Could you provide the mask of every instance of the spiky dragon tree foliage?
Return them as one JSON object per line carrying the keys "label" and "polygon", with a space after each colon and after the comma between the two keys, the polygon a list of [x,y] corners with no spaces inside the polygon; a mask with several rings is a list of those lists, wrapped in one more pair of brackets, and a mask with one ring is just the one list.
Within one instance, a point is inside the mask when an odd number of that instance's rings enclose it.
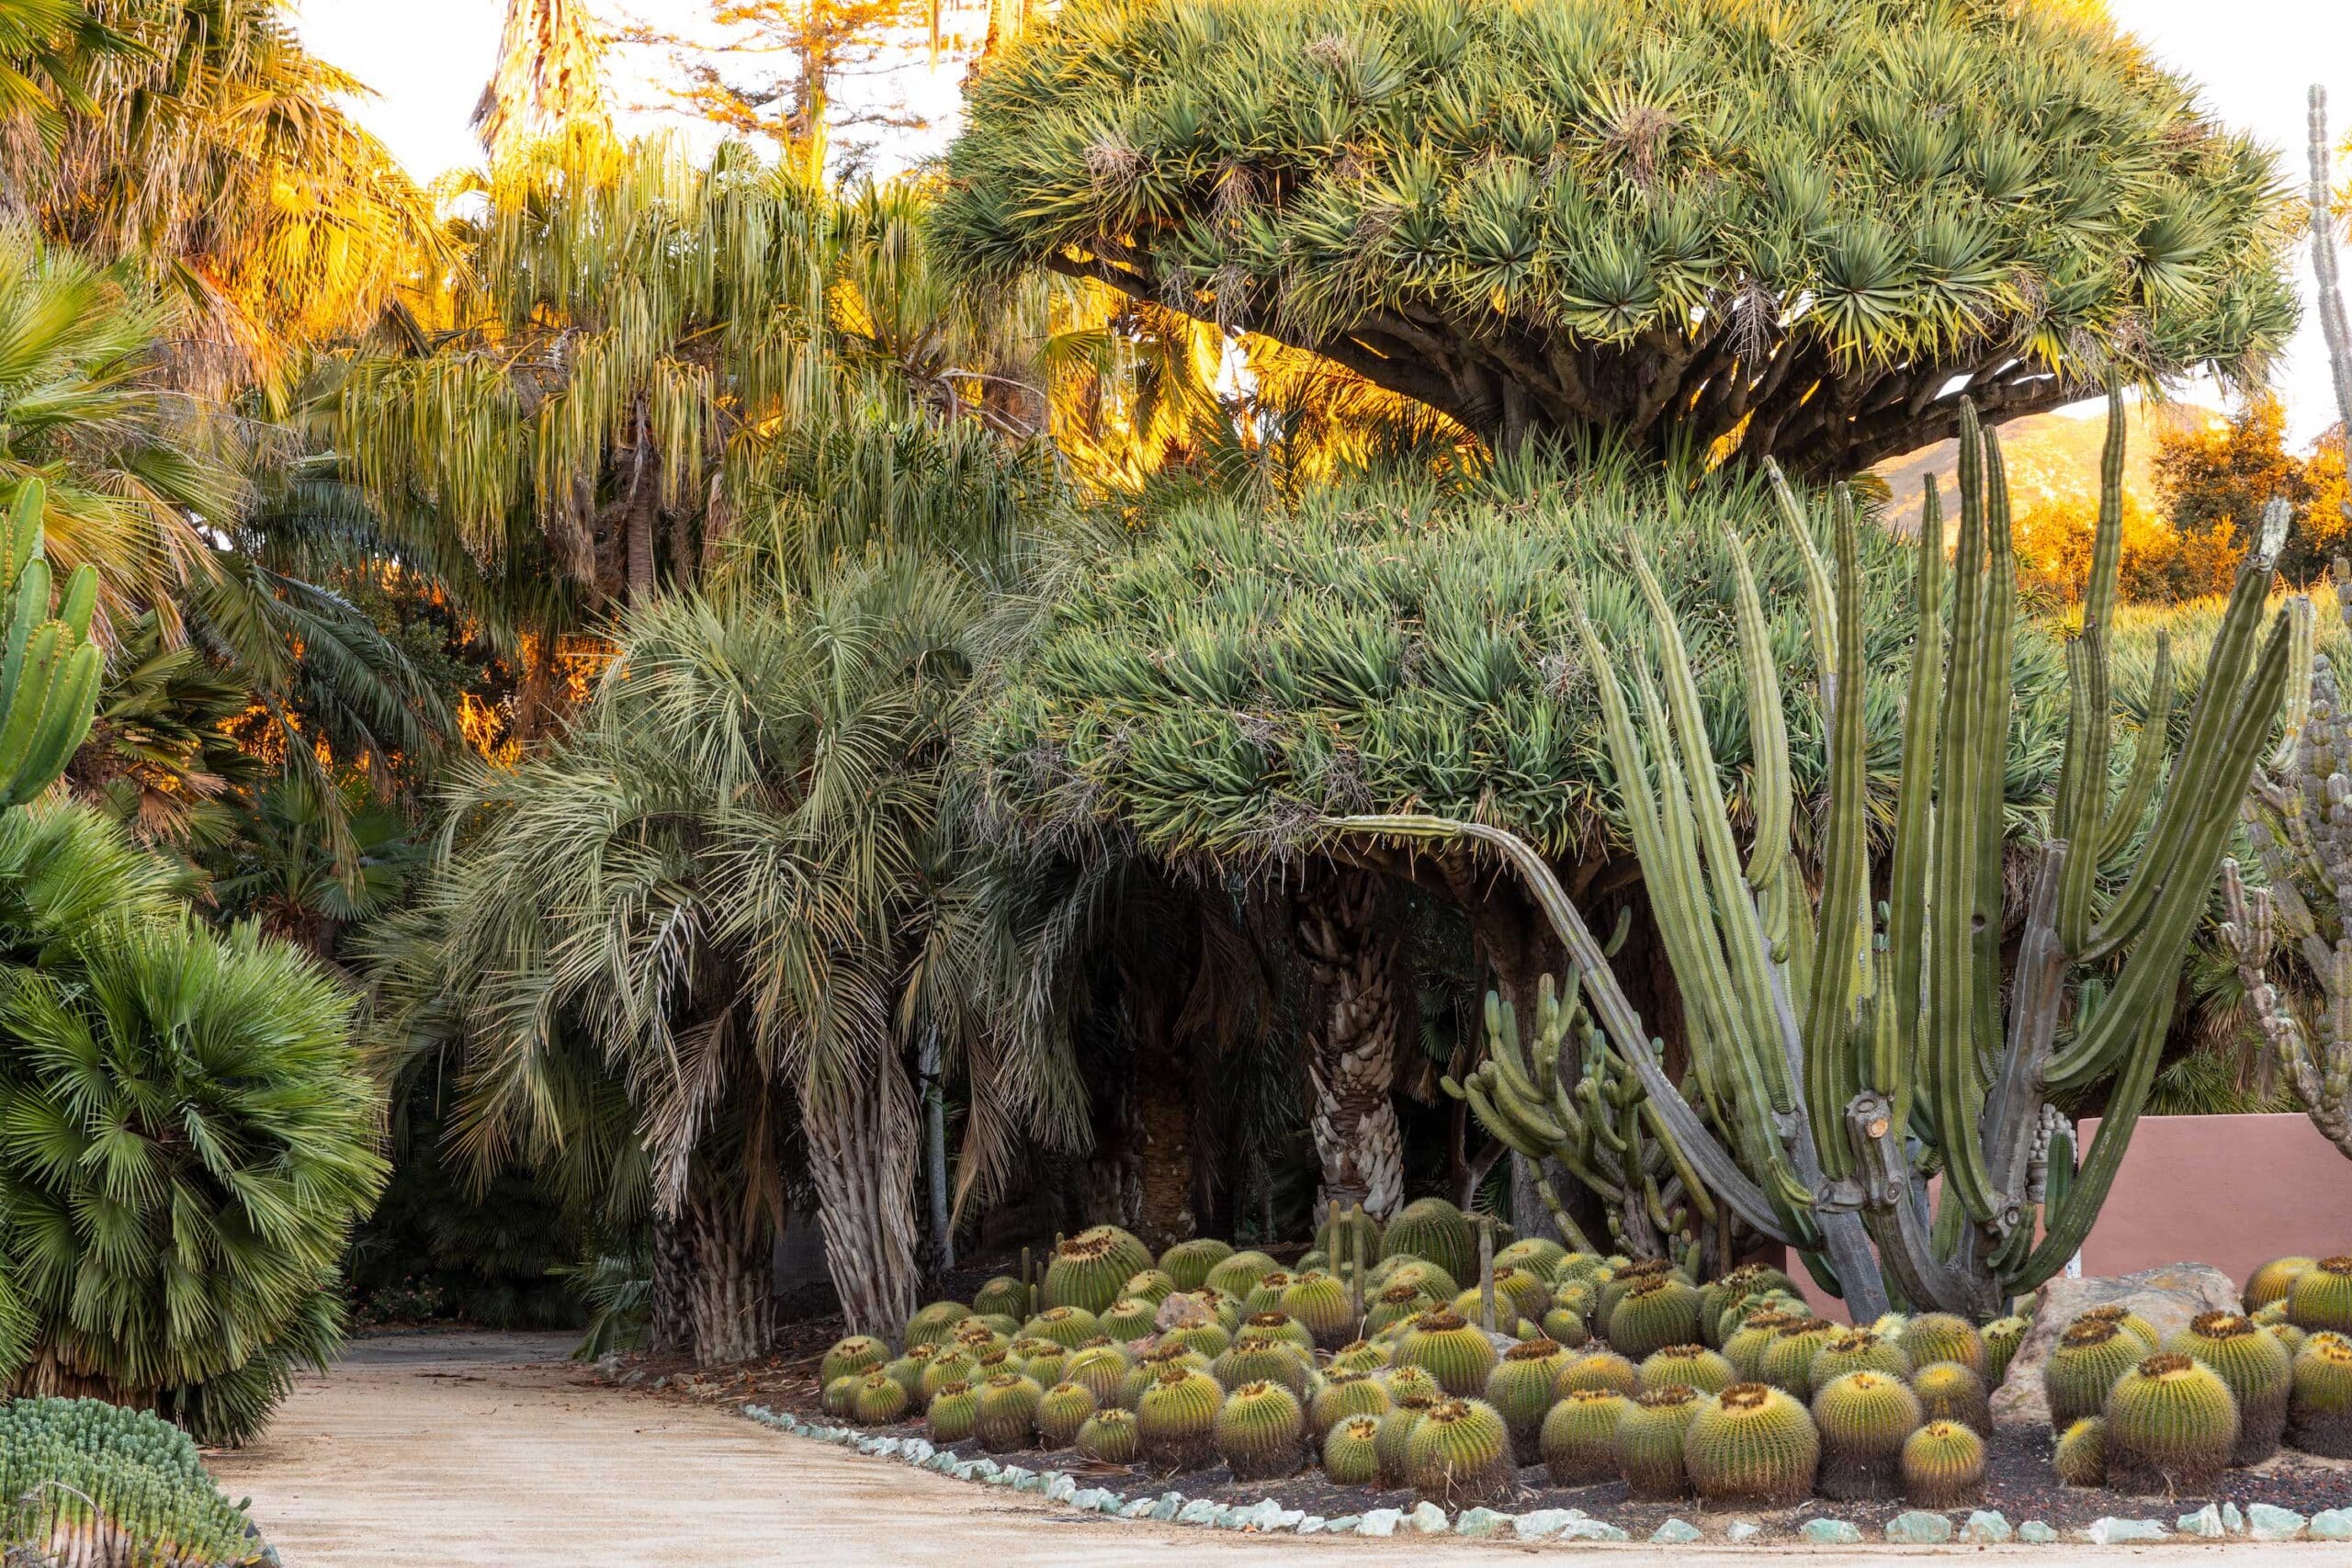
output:
{"label": "spiky dragon tree foliage", "polygon": [[2271,157],[2208,119],[2191,88],[2084,7],[1812,0],[1762,10],[1696,0],[1560,6],[1404,0],[1080,0],[988,67],[976,81],[935,230],[945,253],[991,277],[1047,268],[1304,348],[1451,415],[1502,447],[1535,432],[1607,432],[1657,453],[1723,444],[1812,471],[1845,473],[1951,434],[1958,423],[1958,381],[1996,419],[2058,405],[2113,381],[2157,381],[2205,365],[2247,365],[2283,342],[2292,313],[2279,271],[2287,233]]}
{"label": "spiky dragon tree foliage", "polygon": [[[1829,808],[1809,872],[1792,844],[1799,795],[1787,770],[1784,709],[1762,600],[1736,539],[1731,542],[1733,616],[1758,772],[1744,793],[1756,822],[1748,850],[1737,846],[1690,649],[1643,540],[1627,539],[1625,562],[1649,611],[1650,635],[1612,640],[1590,615],[1577,628],[1605,712],[1612,771],[1690,1028],[1696,1096],[1679,1091],[1575,901],[1535,844],[1487,822],[1405,814],[1334,818],[1340,834],[1491,845],[1524,876],[1579,971],[1604,1047],[1640,1075],[1661,1128],[1697,1182],[1756,1230],[1792,1244],[1864,1321],[1886,1312],[1891,1286],[1913,1305],[1986,1321],[2064,1267],[2103,1203],[2156,1073],[2186,953],[2256,761],[2278,720],[2290,660],[2287,624],[2260,632],[2284,520],[2276,513],[2241,568],[2180,748],[2143,744],[2119,794],[2110,776],[2113,706],[2108,642],[2120,550],[2124,422],[2120,400],[2111,414],[2083,629],[2065,649],[2071,705],[2047,838],[2036,852],[2019,937],[2005,942],[2005,777],[2012,769],[2018,610],[2007,486],[1998,441],[1962,410],[1959,537],[1946,617],[1942,511],[1930,487],[1917,556],[1908,697],[1888,730],[1869,725],[1860,531],[1849,494],[1838,495],[1834,570],[1813,561],[1817,671],[1833,693]],[[1574,1150],[1582,1110],[1556,1064],[1540,1063],[1480,1102],[1481,1118],[1517,1145]],[[1870,840],[1871,735],[1902,739],[1890,844],[1875,856]],[[2107,1109],[2077,1175],[2051,1095],[2104,1089]],[[2062,1042],[2070,976],[2096,967],[2112,985],[2088,987]],[[1930,1220],[1925,1167],[1940,1165],[1944,1193]],[[1792,496],[1790,530],[1811,555],[1811,527]],[[1938,1158],[1913,1158],[1914,1137]]]}
{"label": "spiky dragon tree foliage", "polygon": [[0,976],[0,1252],[27,1336],[1,1370],[14,1393],[82,1394],[165,1407],[208,1442],[241,1442],[260,1428],[299,1362],[322,1365],[338,1339],[339,1267],[352,1227],[379,1191],[387,1170],[375,1147],[382,1102],[351,1041],[349,996],[296,949],[242,926],[222,936],[180,921],[126,922],[120,911],[76,942],[71,959]]}

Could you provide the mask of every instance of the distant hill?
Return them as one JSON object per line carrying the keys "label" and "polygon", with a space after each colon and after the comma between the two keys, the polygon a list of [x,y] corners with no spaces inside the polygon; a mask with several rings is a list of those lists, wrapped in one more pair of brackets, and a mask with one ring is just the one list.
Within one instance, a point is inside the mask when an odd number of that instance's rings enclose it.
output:
{"label": "distant hill", "polygon": [[[2015,505],[2020,512],[2039,498],[2074,497],[2092,501],[2098,494],[2100,457],[2107,427],[2104,404],[2085,404],[2079,410],[2031,415],[1998,426]],[[1950,519],[1957,470],[1957,442],[1946,441],[1879,464],[1871,471],[1887,481],[1894,494],[1888,519],[1900,533],[1916,535],[1926,475],[1935,473]],[[2152,466],[2158,427],[2180,420],[2222,417],[2214,410],[2185,401],[2155,406],[2138,400],[2130,405],[2125,485],[2152,512],[2157,501]]]}

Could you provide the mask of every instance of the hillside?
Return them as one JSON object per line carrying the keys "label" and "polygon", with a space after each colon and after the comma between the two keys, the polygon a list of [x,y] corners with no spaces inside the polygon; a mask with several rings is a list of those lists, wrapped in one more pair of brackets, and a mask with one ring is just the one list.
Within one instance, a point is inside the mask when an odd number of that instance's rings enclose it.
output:
{"label": "hillside", "polygon": [[[2009,422],[1998,427],[2017,509],[2023,512],[2040,499],[2071,497],[2092,501],[2098,493],[2100,450],[2106,433],[2105,405],[2095,402]],[[1948,441],[1883,462],[1870,470],[1889,483],[1894,499],[1888,516],[1900,533],[1916,531],[1926,476],[1933,472],[1949,502],[1956,478],[1956,442]],[[2211,416],[2214,411],[2186,401],[2154,406],[2136,400],[2131,406],[2125,483],[2128,491],[2151,511],[2156,507],[2152,466],[2158,427],[2169,422]]]}

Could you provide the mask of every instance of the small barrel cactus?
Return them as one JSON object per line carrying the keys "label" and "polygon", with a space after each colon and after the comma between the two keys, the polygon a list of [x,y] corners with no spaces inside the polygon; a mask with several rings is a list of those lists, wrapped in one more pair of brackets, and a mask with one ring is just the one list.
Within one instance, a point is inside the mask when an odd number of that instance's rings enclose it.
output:
{"label": "small barrel cactus", "polygon": [[1425,1314],[1417,1326],[1398,1343],[1393,1358],[1396,1365],[1418,1365],[1431,1372],[1446,1393],[1458,1398],[1480,1394],[1499,1356],[1486,1334],[1450,1311]]}
{"label": "small barrel cactus", "polygon": [[1100,1314],[1097,1325],[1099,1331],[1120,1342],[1131,1342],[1151,1336],[1157,1328],[1157,1310],[1153,1303],[1132,1298],[1121,1298],[1114,1303]]}
{"label": "small barrel cactus", "polygon": [[1620,1294],[1609,1315],[1606,1337],[1616,1351],[1636,1360],[1668,1346],[1698,1342],[1701,1292],[1675,1275],[1664,1274],[1638,1280]]}
{"label": "small barrel cactus", "polygon": [[941,1447],[963,1441],[975,1434],[980,1393],[972,1384],[960,1381],[948,1381],[929,1397],[925,1418],[931,1433],[931,1440]]}
{"label": "small barrel cactus", "polygon": [[888,1346],[880,1339],[866,1336],[851,1336],[837,1342],[824,1353],[820,1362],[819,1382],[827,1386],[840,1377],[863,1374],[885,1366],[893,1358]]}
{"label": "small barrel cactus", "polygon": [[1216,1450],[1238,1481],[1261,1481],[1283,1478],[1296,1472],[1304,1459],[1305,1415],[1295,1395],[1283,1384],[1262,1381],[1244,1383],[1231,1391],[1216,1413],[1213,1427]]}
{"label": "small barrel cactus", "polygon": [[1211,1363],[1210,1371],[1228,1391],[1248,1382],[1269,1381],[1281,1383],[1296,1395],[1305,1394],[1310,1366],[1302,1352],[1288,1341],[1247,1332]]}
{"label": "small barrel cactus", "polygon": [[1121,1298],[1136,1300],[1157,1304],[1177,1292],[1178,1288],[1172,1277],[1156,1268],[1135,1273],[1125,1280],[1118,1293]]}
{"label": "small barrel cactus", "polygon": [[1457,1280],[1472,1274],[1477,1263],[1478,1245],[1476,1228],[1461,1210],[1444,1200],[1432,1197],[1414,1201],[1402,1208],[1386,1223],[1380,1244],[1383,1258],[1403,1256],[1423,1259],[1434,1264]]}
{"label": "small barrel cactus", "polygon": [[1157,1267],[1172,1280],[1179,1291],[1193,1291],[1208,1282],[1210,1271],[1219,1263],[1234,1256],[1234,1249],[1224,1241],[1212,1238],[1195,1238],[1172,1244],[1159,1257]]}
{"label": "small barrel cactus", "polygon": [[1082,1386],[1093,1396],[1098,1408],[1118,1404],[1120,1389],[1131,1366],[1127,1355],[1114,1344],[1081,1348],[1071,1355],[1063,1366],[1064,1380]]}
{"label": "small barrel cactus", "polygon": [[2004,1380],[2008,1367],[2030,1325],[2027,1318],[2016,1315],[2000,1317],[1984,1325],[1981,1333],[1986,1354],[1985,1380],[1989,1387],[1998,1387]]}
{"label": "small barrel cactus", "polygon": [[840,1375],[824,1383],[820,1394],[820,1404],[828,1415],[843,1419],[853,1418],[858,1386],[865,1373]]}
{"label": "small barrel cactus", "polygon": [[1819,1487],[1823,1495],[1840,1501],[1871,1501],[1889,1499],[1902,1495],[1901,1454],[1904,1442],[1925,1420],[1917,1397],[1898,1375],[1860,1369],[1826,1381],[1815,1394],[1811,1409],[1821,1444]]}
{"label": "small barrel cactus", "polygon": [[1979,1372],[1957,1361],[1939,1361],[1917,1367],[1912,1376],[1912,1386],[1927,1418],[1959,1422],[1985,1436],[1993,1430],[1989,1393]]}
{"label": "small barrel cactus", "polygon": [[1244,1315],[1270,1314],[1280,1313],[1283,1293],[1290,1288],[1295,1277],[1291,1272],[1278,1269],[1263,1275],[1243,1298]]}
{"label": "small barrel cactus", "polygon": [[917,1396],[927,1404],[945,1384],[957,1382],[977,1382],[978,1358],[961,1348],[935,1350],[919,1375]]}
{"label": "small barrel cactus", "polygon": [[1391,1365],[1379,1375],[1393,1404],[1411,1395],[1419,1395],[1432,1401],[1443,1395],[1443,1391],[1434,1376],[1423,1368],[1408,1365]]}
{"label": "small barrel cactus", "polygon": [[1801,1400],[1809,1398],[1812,1390],[1811,1367],[1814,1359],[1839,1330],[1837,1325],[1817,1317],[1800,1320],[1778,1331],[1758,1356],[1756,1381],[1779,1388]]}
{"label": "small barrel cactus", "polygon": [[1654,1279],[1675,1278],[1690,1283],[1668,1260],[1661,1258],[1643,1258],[1610,1264],[1597,1273],[1594,1282],[1597,1288],[1596,1324],[1605,1330],[1617,1305],[1634,1286]]}
{"label": "small barrel cactus", "polygon": [[1253,1314],[1244,1318],[1237,1332],[1237,1338],[1245,1334],[1288,1342],[1310,1358],[1317,1348],[1313,1333],[1278,1307]]}
{"label": "small barrel cactus", "polygon": [[2211,1369],[2229,1387],[2238,1404],[2239,1435],[2232,1463],[2242,1466],[2258,1464],[2277,1450],[2284,1431],[2292,1381],[2292,1359],[2284,1345],[2245,1315],[2232,1313],[2202,1313],[2166,1340],[2164,1349],[2189,1356]]}
{"label": "small barrel cactus", "polygon": [[1308,1332],[1317,1348],[1333,1349],[1354,1339],[1357,1325],[1348,1287],[1329,1274],[1313,1271],[1297,1276],[1279,1298],[1279,1309]]}
{"label": "small barrel cactus", "polygon": [[1510,1433],[1515,1461],[1522,1465],[1536,1463],[1540,1458],[1540,1432],[1544,1418],[1556,1399],[1556,1379],[1568,1359],[1566,1351],[1553,1340],[1538,1337],[1511,1347],[1489,1374],[1485,1390],[1486,1401],[1502,1416]]}
{"label": "small barrel cactus", "polygon": [[2183,1354],[2160,1353],[2147,1358],[2120,1378],[2109,1396],[2106,1414],[2106,1451],[2109,1485],[2116,1490],[2142,1494],[2180,1494],[2206,1491],[2218,1482],[2236,1446],[2239,1424],[2235,1398],[2213,1370]]}
{"label": "small barrel cactus", "polygon": [[2352,1256],[2336,1256],[2322,1258],[2294,1277],[2287,1294],[2289,1320],[2308,1333],[2322,1331],[2352,1335]]}
{"label": "small barrel cactus", "polygon": [[1143,1390],[1136,1408],[1142,1459],[1158,1468],[1171,1472],[1198,1468],[1209,1462],[1215,1454],[1216,1417],[1225,1400],[1225,1390],[1213,1376],[1190,1368],[1170,1367],[1163,1371]]}
{"label": "small barrel cactus", "polygon": [[2153,1353],[2159,1348],[2160,1336],[2150,1322],[2122,1303],[2105,1303],[2086,1309],[2075,1317],[2073,1322],[2106,1322],[2113,1324],[2142,1341],[2147,1348],[2146,1353]]}
{"label": "small barrel cactus", "polygon": [[1917,1428],[1903,1443],[1900,1461],[1905,1498],[1916,1508],[1941,1510],[1973,1505],[1983,1498],[1986,1460],[1985,1441],[1973,1428],[1955,1421],[1933,1418]]}
{"label": "small barrel cactus", "polygon": [[1821,1347],[1808,1370],[1811,1385],[1816,1392],[1849,1371],[1870,1371],[1899,1379],[1908,1378],[1915,1364],[1899,1342],[1867,1329],[1851,1329],[1833,1334]]}
{"label": "small barrel cactus", "polygon": [[1541,1275],[1524,1267],[1507,1265],[1498,1258],[1493,1273],[1498,1324],[1511,1315],[1538,1323],[1555,1303],[1555,1290]]}
{"label": "small barrel cactus", "polygon": [[1441,1304],[1438,1299],[1426,1294],[1414,1283],[1391,1281],[1368,1297],[1364,1326],[1365,1332],[1375,1334],[1395,1325],[1410,1319]]}
{"label": "small barrel cactus", "polygon": [[1411,1485],[1423,1499],[1451,1507],[1487,1504],[1507,1494],[1516,1483],[1510,1435],[1501,1416],[1490,1406],[1476,1399],[1449,1398],[1432,1406],[1408,1438],[1407,1466]]}
{"label": "small barrel cactus", "polygon": [[2290,1359],[2301,1352],[2308,1337],[2303,1330],[2290,1324],[2281,1322],[2257,1325],[2277,1339],[2288,1351]]}
{"label": "small barrel cactus", "polygon": [[1702,1404],[1701,1395],[1685,1384],[1670,1384],[1638,1394],[1621,1416],[1616,1435],[1619,1469],[1629,1487],[1629,1495],[1637,1500],[1664,1501],[1687,1495],[1690,1489],[1683,1457],[1684,1433]]}
{"label": "small barrel cactus", "polygon": [[885,1427],[903,1416],[912,1402],[904,1384],[889,1375],[889,1368],[878,1367],[858,1379],[858,1391],[852,1404],[852,1417],[862,1427]]}
{"label": "small barrel cactus", "polygon": [[1224,1353],[1232,1344],[1232,1337],[1223,1325],[1214,1321],[1189,1324],[1164,1331],[1158,1336],[1158,1343],[1164,1346],[1177,1345],[1213,1359]]}
{"label": "small barrel cactus", "polygon": [[1560,1371],[1555,1387],[1562,1395],[1579,1389],[1610,1389],[1630,1398],[1640,1388],[1640,1374],[1635,1363],[1611,1350],[1589,1350],[1571,1359]]}
{"label": "small barrel cactus", "polygon": [[1704,1404],[1694,1416],[1684,1438],[1685,1468],[1700,1497],[1716,1506],[1772,1508],[1792,1506],[1811,1494],[1819,1462],[1821,1440],[1805,1408],[1782,1389],[1750,1382],[1736,1384]]}
{"label": "small barrel cactus", "polygon": [[1039,1399],[1035,1415],[1035,1426],[1042,1449],[1059,1450],[1071,1447],[1080,1427],[1097,1412],[1098,1401],[1090,1387],[1064,1380],[1046,1388]]}
{"label": "small barrel cactus", "polygon": [[2312,1333],[2293,1361],[2287,1441],[2302,1451],[2329,1458],[2352,1459],[2352,1337],[2323,1331]]}
{"label": "small barrel cactus", "polygon": [[1263,1276],[1280,1269],[1276,1261],[1262,1251],[1246,1250],[1229,1254],[1210,1266],[1203,1282],[1204,1286],[1238,1298],[1245,1298]]}
{"label": "small barrel cactus", "polygon": [[1395,1258],[1382,1264],[1367,1276],[1367,1288],[1384,1288],[1399,1285],[1408,1286],[1430,1299],[1433,1304],[1452,1298],[1459,1289],[1455,1275],[1435,1262],[1417,1258]]}
{"label": "small barrel cactus", "polygon": [[1385,1490],[1410,1484],[1408,1447],[1411,1434],[1424,1417],[1445,1397],[1413,1393],[1396,1398],[1390,1412],[1382,1418],[1375,1447],[1375,1456],[1378,1485]]}
{"label": "small barrel cactus", "polygon": [[1120,1298],[1122,1286],[1131,1277],[1155,1266],[1151,1252],[1132,1235],[1114,1225],[1096,1225],[1066,1239],[1057,1248],[1046,1268],[1041,1296],[1042,1307],[1072,1306],[1100,1314]]}
{"label": "small barrel cactus", "polygon": [[1324,1437],[1321,1450],[1322,1464],[1326,1479],[1335,1485],[1372,1485],[1380,1479],[1376,1446],[1383,1417],[1368,1414],[1351,1416],[1333,1425]]}
{"label": "small barrel cactus", "polygon": [[1081,1458],[1100,1463],[1123,1465],[1135,1462],[1140,1454],[1140,1440],[1137,1421],[1134,1413],[1116,1407],[1099,1410],[1081,1425],[1071,1446]]}
{"label": "small barrel cactus", "polygon": [[981,1384],[974,1431],[985,1450],[991,1453],[1012,1452],[1031,1447],[1035,1435],[1035,1417],[1043,1391],[1028,1377],[1012,1371],[992,1376]]}
{"label": "small barrel cactus", "polygon": [[1573,1282],[1592,1285],[1606,1261],[1600,1255],[1580,1251],[1566,1253],[1554,1264],[1551,1280],[1555,1288]]}
{"label": "small barrel cactus", "polygon": [[1910,1318],[1901,1330],[1900,1344],[1916,1369],[1938,1362],[1957,1362],[1983,1379],[1988,1363],[1982,1336],[1969,1320],[1950,1313],[1927,1313]]}
{"label": "small barrel cactus", "polygon": [[929,1303],[920,1309],[908,1320],[903,1339],[910,1349],[919,1345],[939,1345],[950,1339],[955,1325],[972,1313],[972,1308],[961,1303],[944,1301]]}
{"label": "small barrel cactus", "polygon": [[888,1363],[883,1370],[901,1385],[906,1392],[910,1404],[919,1404],[922,1397],[921,1383],[922,1372],[936,1351],[936,1346],[922,1344],[910,1347],[909,1353]]}
{"label": "small barrel cactus", "polygon": [[1318,1437],[1341,1421],[1354,1416],[1384,1415],[1391,1406],[1391,1399],[1383,1385],[1368,1372],[1340,1369],[1329,1372],[1322,1387],[1314,1393],[1307,1409],[1307,1427],[1310,1434]]}
{"label": "small barrel cactus", "polygon": [[1548,1285],[1560,1262],[1569,1256],[1566,1248],[1557,1242],[1546,1237],[1528,1237],[1512,1242],[1494,1254],[1497,1266],[1523,1269]]}
{"label": "small barrel cactus", "polygon": [[1741,1314],[1738,1326],[1722,1337],[1720,1346],[1723,1354],[1744,1381],[1758,1381],[1762,1355],[1781,1332],[1806,1319],[1772,1306],[1749,1309]]}
{"label": "small barrel cactus", "polygon": [[1539,1452],[1555,1485],[1581,1486],[1618,1476],[1616,1432],[1621,1420],[1633,1404],[1626,1393],[1615,1389],[1586,1388],[1566,1391],[1546,1416],[1539,1433]]}
{"label": "small barrel cactus", "polygon": [[1717,1393],[1739,1380],[1727,1359],[1719,1353],[1696,1343],[1664,1347],[1644,1359],[1637,1371],[1638,1388],[1645,1393],[1678,1385],[1702,1394]]}
{"label": "small barrel cactus", "polygon": [[1332,1352],[1329,1365],[1333,1370],[1354,1371],[1371,1372],[1385,1368],[1388,1363],[1385,1350],[1363,1339],[1356,1339]]}
{"label": "small barrel cactus", "polygon": [[1037,1352],[1023,1356],[1020,1370],[1043,1388],[1049,1388],[1063,1380],[1069,1351],[1047,1342],[1039,1341]]}
{"label": "small barrel cactus", "polygon": [[1720,1348],[1728,1318],[1735,1327],[1738,1320],[1732,1314],[1756,1297],[1775,1292],[1794,1294],[1794,1284],[1783,1271],[1767,1265],[1754,1263],[1736,1266],[1702,1287],[1702,1328],[1709,1346]]}
{"label": "small barrel cactus", "polygon": [[1538,1325],[1544,1336],[1565,1348],[1575,1348],[1587,1344],[1591,1338],[1589,1328],[1582,1313],[1562,1305],[1555,1305],[1544,1313]]}
{"label": "small barrel cactus", "polygon": [[2061,1484],[2079,1488],[2105,1487],[2107,1476],[2106,1446],[2106,1424],[2103,1416],[2085,1416],[2070,1424],[2057,1439],[2053,1458],[2053,1470]]}
{"label": "small barrel cactus", "polygon": [[2085,1416],[2103,1414],[2109,1394],[2118,1380],[2145,1356],[2137,1337],[2112,1322],[2076,1320],[2066,1327],[2043,1366],[2043,1379],[2053,1430],[2061,1431]]}
{"label": "small barrel cactus", "polygon": [[982,1316],[1000,1315],[1022,1320],[1030,1314],[1030,1291],[1018,1279],[1000,1274],[988,1280],[973,1298],[972,1314]]}
{"label": "small barrel cactus", "polygon": [[2318,1258],[2301,1256],[2290,1256],[2272,1259],[2256,1268],[2248,1278],[2242,1299],[2245,1311],[2251,1315],[2270,1303],[2286,1301],[2295,1278],[2317,1264]]}
{"label": "small barrel cactus", "polygon": [[1162,1345],[1138,1358],[1122,1380],[1118,1398],[1120,1406],[1132,1410],[1138,1409],[1142,1393],[1171,1366],[1206,1372],[1212,1365],[1206,1357],[1180,1346]]}

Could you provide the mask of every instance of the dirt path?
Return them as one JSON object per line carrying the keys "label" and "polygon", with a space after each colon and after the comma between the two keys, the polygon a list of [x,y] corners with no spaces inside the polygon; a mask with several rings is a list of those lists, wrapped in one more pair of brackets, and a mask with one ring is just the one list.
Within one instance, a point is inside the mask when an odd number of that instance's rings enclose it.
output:
{"label": "dirt path", "polygon": [[[586,1383],[563,1358],[569,1342],[557,1337],[454,1335],[362,1339],[331,1377],[304,1379],[263,1443],[213,1462],[230,1494],[254,1495],[254,1516],[291,1568],[610,1568],[652,1562],[726,1568],[1106,1568],[1124,1563],[1248,1563],[1261,1568],[1389,1568],[1406,1561],[1439,1568],[1485,1568],[1560,1555],[1561,1547],[1227,1536],[1193,1529],[1092,1520],[1066,1509],[767,1431],[734,1416]],[[2051,1564],[2079,1560],[2119,1567],[2158,1554],[2193,1568],[2251,1568],[2291,1559],[2311,1568],[2345,1560],[2342,1545],[2298,1548],[2237,1543],[2184,1549],[1951,1549],[1947,1551],[1600,1548],[1611,1568],[1718,1568],[1828,1558],[1839,1568],[1872,1568],[1948,1555]]]}

